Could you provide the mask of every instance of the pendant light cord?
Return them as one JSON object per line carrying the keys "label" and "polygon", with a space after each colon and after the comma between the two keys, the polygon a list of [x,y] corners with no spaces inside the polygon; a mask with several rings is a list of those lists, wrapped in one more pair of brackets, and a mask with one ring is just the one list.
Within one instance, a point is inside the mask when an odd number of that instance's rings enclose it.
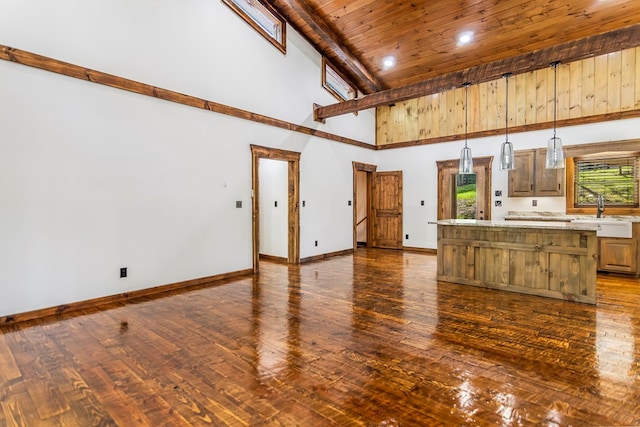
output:
{"label": "pendant light cord", "polygon": [[505,112],[505,130],[506,142],[508,142],[508,98],[509,100],[508,93],[509,89],[508,80],[511,74],[512,73],[507,73],[505,74],[504,74],[506,85],[506,91]]}
{"label": "pendant light cord", "polygon": [[561,62],[557,61],[552,63],[552,65],[554,69],[554,109],[553,129],[553,134],[554,140],[556,137],[556,133],[557,111],[557,68],[560,63]]}
{"label": "pendant light cord", "polygon": [[468,136],[467,138],[468,132],[467,133],[468,122],[468,88],[470,84],[471,83],[464,83],[465,89],[465,140],[465,148],[467,148],[467,142]]}

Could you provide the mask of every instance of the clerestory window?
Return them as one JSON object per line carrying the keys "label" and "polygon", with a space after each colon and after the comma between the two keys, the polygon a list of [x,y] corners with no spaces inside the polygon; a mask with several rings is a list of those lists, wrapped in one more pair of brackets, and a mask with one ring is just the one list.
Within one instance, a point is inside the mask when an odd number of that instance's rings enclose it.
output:
{"label": "clerestory window", "polygon": [[265,2],[260,0],[221,0],[226,4],[244,20],[282,52],[286,54],[286,21],[272,6]]}
{"label": "clerestory window", "polygon": [[327,59],[323,57],[322,68],[323,69],[322,76],[322,86],[340,101],[347,101],[355,98],[357,94],[356,86],[351,83],[334,67],[330,63]]}

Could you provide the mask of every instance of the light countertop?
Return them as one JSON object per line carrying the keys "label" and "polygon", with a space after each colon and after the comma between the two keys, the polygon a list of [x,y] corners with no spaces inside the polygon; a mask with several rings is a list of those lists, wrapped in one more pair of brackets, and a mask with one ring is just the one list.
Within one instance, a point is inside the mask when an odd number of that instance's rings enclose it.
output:
{"label": "light countertop", "polygon": [[435,222],[429,222],[430,224],[463,226],[490,227],[522,228],[537,229],[557,229],[583,231],[597,231],[601,227],[597,224],[574,223],[565,221],[552,221],[548,220],[542,221],[515,220],[505,221],[462,219],[447,219],[445,220],[439,220]]}
{"label": "light countertop", "polygon": [[[511,211],[503,218],[506,220],[515,220],[522,221],[520,220],[535,221],[562,221],[569,222],[578,219],[596,219],[595,215],[567,215],[563,212],[541,211]],[[640,222],[640,216],[622,215],[607,215],[606,211],[601,219],[606,220],[614,220],[636,222]]]}

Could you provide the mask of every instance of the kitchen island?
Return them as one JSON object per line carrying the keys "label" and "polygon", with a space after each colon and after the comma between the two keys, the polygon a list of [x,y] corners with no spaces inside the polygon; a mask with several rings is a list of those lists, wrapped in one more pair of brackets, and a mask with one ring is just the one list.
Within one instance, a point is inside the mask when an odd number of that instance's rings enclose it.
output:
{"label": "kitchen island", "polygon": [[596,304],[597,234],[598,225],[563,222],[460,220],[440,220],[436,223],[438,227],[437,260],[438,280],[462,284],[522,293],[592,304]]}

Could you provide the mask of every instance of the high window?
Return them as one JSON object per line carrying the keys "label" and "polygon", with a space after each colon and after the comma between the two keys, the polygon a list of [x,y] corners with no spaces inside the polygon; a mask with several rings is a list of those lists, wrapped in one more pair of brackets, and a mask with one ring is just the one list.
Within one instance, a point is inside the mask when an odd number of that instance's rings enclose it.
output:
{"label": "high window", "polygon": [[267,3],[259,0],[221,0],[226,4],[248,23],[282,52],[286,54],[286,21],[274,8]]}
{"label": "high window", "polygon": [[344,101],[353,99],[356,97],[357,91],[356,87],[351,83],[334,67],[323,57],[322,71],[322,86],[330,92],[335,97],[340,101]]}
{"label": "high window", "polygon": [[598,195],[602,195],[607,210],[622,210],[618,213],[635,213],[639,206],[638,175],[638,160],[640,153],[614,152],[615,153],[599,154],[572,158],[571,166],[567,171],[568,187],[571,186],[573,190],[572,195],[573,208],[581,211],[585,209],[594,209],[597,204]]}

